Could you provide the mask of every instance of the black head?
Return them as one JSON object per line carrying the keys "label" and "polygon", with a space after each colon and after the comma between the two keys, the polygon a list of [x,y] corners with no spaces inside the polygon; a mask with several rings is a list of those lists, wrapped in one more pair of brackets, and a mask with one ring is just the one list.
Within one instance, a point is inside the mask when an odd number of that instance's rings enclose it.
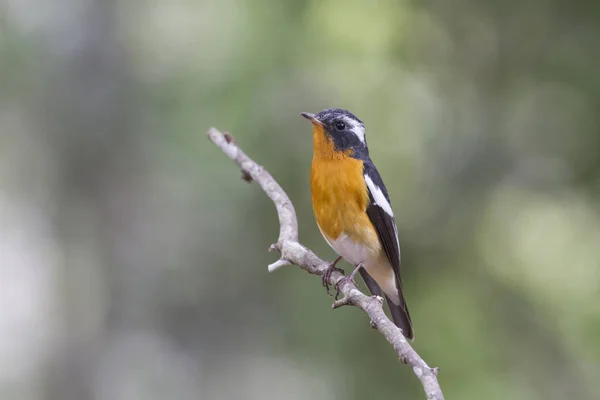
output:
{"label": "black head", "polygon": [[325,134],[332,140],[335,146],[336,150],[341,151],[351,150],[354,157],[361,158],[368,155],[364,123],[352,113],[343,109],[332,108],[324,110],[315,115],[308,113],[301,113],[302,116],[309,120],[314,124],[321,125]]}

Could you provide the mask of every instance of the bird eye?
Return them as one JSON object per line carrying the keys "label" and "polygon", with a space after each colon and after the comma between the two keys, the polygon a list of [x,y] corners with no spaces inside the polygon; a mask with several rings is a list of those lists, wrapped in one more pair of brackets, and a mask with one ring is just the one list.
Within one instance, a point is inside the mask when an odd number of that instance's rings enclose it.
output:
{"label": "bird eye", "polygon": [[341,122],[337,122],[335,125],[336,129],[340,131],[345,129],[345,123]]}

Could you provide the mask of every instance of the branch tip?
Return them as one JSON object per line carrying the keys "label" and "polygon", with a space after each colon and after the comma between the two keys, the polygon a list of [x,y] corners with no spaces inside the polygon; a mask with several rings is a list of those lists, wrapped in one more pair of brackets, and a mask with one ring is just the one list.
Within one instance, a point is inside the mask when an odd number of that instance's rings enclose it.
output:
{"label": "branch tip", "polygon": [[280,251],[281,251],[281,247],[279,243],[272,243],[268,249],[269,252]]}
{"label": "branch tip", "polygon": [[283,259],[279,259],[279,260],[269,265],[268,266],[268,270],[269,272],[273,272],[280,268],[284,266],[291,265],[293,264],[287,260]]}

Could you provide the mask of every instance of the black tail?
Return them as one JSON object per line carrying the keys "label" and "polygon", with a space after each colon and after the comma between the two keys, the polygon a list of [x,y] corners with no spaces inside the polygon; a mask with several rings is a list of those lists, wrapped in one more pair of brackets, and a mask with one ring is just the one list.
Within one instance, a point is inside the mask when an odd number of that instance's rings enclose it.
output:
{"label": "black tail", "polygon": [[371,293],[378,296],[383,297],[385,296],[394,324],[401,329],[405,337],[411,340],[414,340],[414,333],[411,320],[410,315],[406,306],[406,303],[401,292],[400,293],[400,305],[395,304],[385,295],[383,293],[381,289],[374,279],[370,276],[363,267],[359,271],[366,285]]}
{"label": "black tail", "polygon": [[395,325],[401,329],[405,337],[411,340],[414,340],[414,332],[412,328],[412,324],[411,320],[410,315],[406,306],[402,293],[400,293],[400,305],[394,304],[390,298],[386,296],[387,303],[389,307],[393,322],[395,323]]}

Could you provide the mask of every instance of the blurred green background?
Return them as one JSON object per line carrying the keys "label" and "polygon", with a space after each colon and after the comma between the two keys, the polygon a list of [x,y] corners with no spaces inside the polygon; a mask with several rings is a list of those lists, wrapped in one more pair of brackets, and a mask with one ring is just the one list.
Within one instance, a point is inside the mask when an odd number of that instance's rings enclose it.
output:
{"label": "blurred green background", "polygon": [[365,121],[372,157],[387,184],[399,226],[406,294],[416,333],[415,347],[430,365],[441,367],[440,380],[447,399],[600,399],[600,73],[600,3],[592,1],[533,1],[184,0],[3,0],[0,4],[0,395],[3,400],[258,399],[422,399],[422,388],[410,369],[398,363],[393,351],[356,308],[334,310],[318,279],[292,267],[269,274],[266,266],[278,258],[266,250],[279,235],[275,208],[256,184],[244,184],[236,167],[204,137],[210,125],[231,132],[239,145],[282,184],[297,208],[301,241],[327,260],[335,257],[317,230],[310,203],[311,126],[298,114],[333,107],[348,108]]}

